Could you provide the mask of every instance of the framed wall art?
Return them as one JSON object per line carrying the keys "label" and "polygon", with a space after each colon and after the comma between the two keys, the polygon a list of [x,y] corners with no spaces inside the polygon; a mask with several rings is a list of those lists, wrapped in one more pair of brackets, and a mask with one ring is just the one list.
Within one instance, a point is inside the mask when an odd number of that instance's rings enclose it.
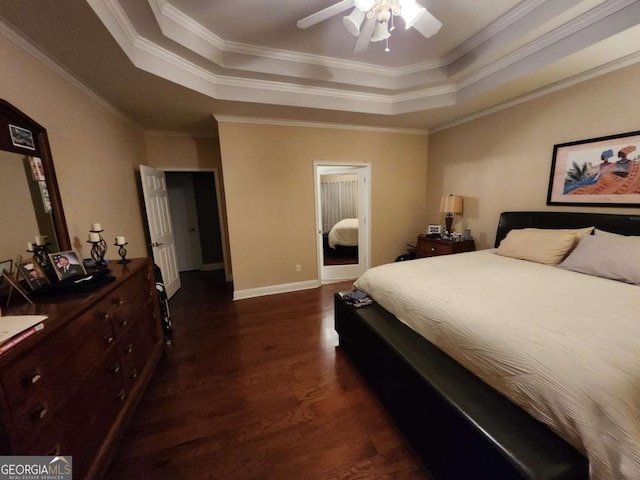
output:
{"label": "framed wall art", "polygon": [[547,200],[547,205],[628,207],[640,208],[640,131],[626,133],[554,145]]}

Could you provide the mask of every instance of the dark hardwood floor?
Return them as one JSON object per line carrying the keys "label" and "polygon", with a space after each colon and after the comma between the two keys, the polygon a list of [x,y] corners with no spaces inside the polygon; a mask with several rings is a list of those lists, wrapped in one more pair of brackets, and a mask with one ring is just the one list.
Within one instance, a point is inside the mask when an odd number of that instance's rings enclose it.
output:
{"label": "dark hardwood floor", "polygon": [[162,359],[113,459],[105,478],[117,480],[136,479],[423,479],[429,478],[372,393],[337,345],[337,335],[333,328],[333,292],[350,289],[350,283],[334,284],[317,289],[232,302],[230,291],[218,272],[190,272],[182,275],[183,286],[170,302],[174,331],[174,342],[167,358]]}

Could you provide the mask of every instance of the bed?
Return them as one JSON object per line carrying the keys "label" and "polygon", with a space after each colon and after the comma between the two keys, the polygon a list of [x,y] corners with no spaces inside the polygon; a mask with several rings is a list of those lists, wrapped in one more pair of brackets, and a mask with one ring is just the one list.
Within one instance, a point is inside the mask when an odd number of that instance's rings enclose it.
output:
{"label": "bed", "polygon": [[[353,360],[436,478],[562,479],[588,479],[591,462],[591,479],[640,478],[640,402],[637,403],[640,373],[640,323],[638,286],[484,251],[393,264],[373,269],[355,283],[375,299],[375,305],[358,309],[347,306],[342,295],[336,295],[336,325],[341,347]],[[603,231],[640,236],[640,216],[542,212],[509,212],[501,214],[495,246],[513,229],[534,228],[578,228],[594,226]],[[406,282],[426,268],[430,273],[421,287],[419,277]],[[597,313],[605,298],[612,302],[603,315]],[[557,347],[561,338],[570,342],[572,354],[567,346]],[[599,332],[604,314],[611,323]],[[616,328],[611,322],[627,315]],[[606,448],[615,437],[616,448]],[[575,302],[561,303],[569,295]],[[516,299],[516,304],[509,304],[505,297]],[[576,302],[584,307],[584,312],[575,308]]]}
{"label": "bed", "polygon": [[329,247],[334,249],[338,246],[349,247],[354,247],[358,245],[358,218],[346,218],[348,219],[343,219],[336,223],[329,231],[328,239]]}

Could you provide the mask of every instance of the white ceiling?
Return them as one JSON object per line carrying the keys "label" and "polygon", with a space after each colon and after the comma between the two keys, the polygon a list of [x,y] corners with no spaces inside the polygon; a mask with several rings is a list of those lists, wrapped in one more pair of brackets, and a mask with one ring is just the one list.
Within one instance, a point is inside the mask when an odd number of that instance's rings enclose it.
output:
{"label": "white ceiling", "polygon": [[331,0],[102,0],[42,2],[38,0],[0,3],[0,31],[29,49],[39,51],[143,129],[208,134],[215,132],[214,116],[230,115],[419,129],[436,129],[492,108],[575,83],[640,60],[640,0],[417,0],[444,24],[439,33],[428,39],[398,21],[390,39],[391,52],[385,53],[383,42],[371,43],[366,51],[353,54],[354,38],[344,29],[342,18],[349,10],[305,30],[296,29],[296,21],[337,2]]}

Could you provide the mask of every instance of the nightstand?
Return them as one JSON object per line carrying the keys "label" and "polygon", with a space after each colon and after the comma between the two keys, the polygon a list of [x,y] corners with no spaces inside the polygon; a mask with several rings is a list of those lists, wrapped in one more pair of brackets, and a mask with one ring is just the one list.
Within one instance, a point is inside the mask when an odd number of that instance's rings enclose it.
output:
{"label": "nightstand", "polygon": [[475,245],[473,240],[466,240],[456,241],[437,238],[430,238],[425,235],[419,235],[417,241],[417,258],[420,258],[474,251],[475,249]]}

